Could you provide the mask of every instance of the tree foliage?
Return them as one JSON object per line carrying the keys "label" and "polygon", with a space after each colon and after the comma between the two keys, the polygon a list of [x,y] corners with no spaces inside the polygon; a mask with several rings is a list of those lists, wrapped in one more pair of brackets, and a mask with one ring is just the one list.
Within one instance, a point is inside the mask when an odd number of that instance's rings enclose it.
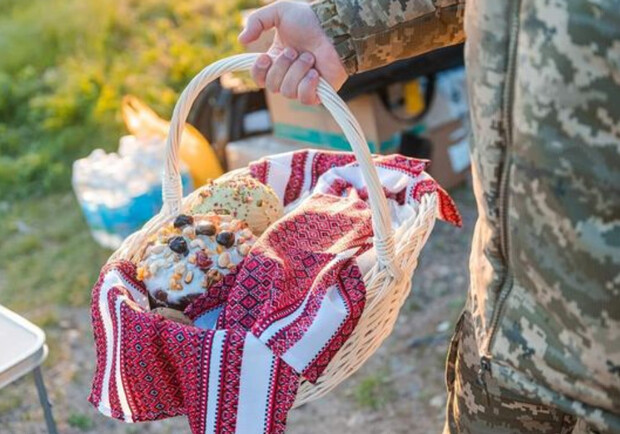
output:
{"label": "tree foliage", "polygon": [[198,71],[212,61],[240,51],[236,38],[240,23],[239,9],[255,6],[256,1],[245,0],[0,0],[0,148],[0,199],[21,198],[69,188],[72,161],[99,147],[109,150],[115,149],[123,129],[119,110],[122,96],[129,93],[137,95],[163,115],[169,115],[179,92]]}

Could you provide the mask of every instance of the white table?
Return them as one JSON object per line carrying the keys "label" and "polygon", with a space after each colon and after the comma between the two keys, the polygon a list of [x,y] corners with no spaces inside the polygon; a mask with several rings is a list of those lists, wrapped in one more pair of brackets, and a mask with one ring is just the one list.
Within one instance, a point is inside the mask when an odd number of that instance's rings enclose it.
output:
{"label": "white table", "polygon": [[45,334],[41,329],[0,304],[0,389],[15,381],[28,373],[33,372],[35,382],[41,404],[43,408],[49,434],[57,434],[56,428],[44,383],[40,366],[46,358],[48,350],[45,344]]}

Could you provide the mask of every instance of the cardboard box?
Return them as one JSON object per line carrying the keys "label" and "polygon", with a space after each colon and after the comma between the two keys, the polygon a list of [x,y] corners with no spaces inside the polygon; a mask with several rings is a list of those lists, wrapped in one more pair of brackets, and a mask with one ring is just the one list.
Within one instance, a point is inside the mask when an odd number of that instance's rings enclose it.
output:
{"label": "cardboard box", "polygon": [[470,161],[469,144],[469,124],[466,118],[451,121],[435,128],[424,131],[420,136],[426,139],[431,143],[431,150],[430,155],[431,163],[428,172],[443,188],[448,189],[455,187],[466,180],[469,174]]}
{"label": "cardboard box", "polygon": [[[350,146],[340,128],[326,109],[321,106],[305,106],[298,101],[286,98],[279,94],[267,93],[267,103],[272,119],[274,136],[305,143],[312,147],[345,151],[351,151]],[[369,94],[359,96],[347,102],[349,107],[361,126],[372,153],[392,153],[398,151],[400,144],[400,136],[404,125],[393,117],[384,107],[378,96]]]}
{"label": "cardboard box", "polygon": [[432,129],[469,116],[469,106],[465,72],[464,68],[460,67],[442,72],[436,75],[435,93],[428,111],[425,115],[421,123],[427,129]]}
{"label": "cardboard box", "polygon": [[428,111],[422,119],[403,136],[403,153],[410,156],[431,159],[431,165],[428,171],[444,188],[450,189],[465,181],[469,173],[470,162],[469,143],[470,130],[469,121],[469,110],[464,68],[457,68],[437,74],[435,88],[435,93]]}
{"label": "cardboard box", "polygon": [[248,166],[252,162],[267,156],[282,153],[305,149],[309,148],[298,142],[296,142],[276,137],[272,135],[262,135],[245,138],[237,141],[229,142],[226,147],[226,157],[228,169],[232,170]]}

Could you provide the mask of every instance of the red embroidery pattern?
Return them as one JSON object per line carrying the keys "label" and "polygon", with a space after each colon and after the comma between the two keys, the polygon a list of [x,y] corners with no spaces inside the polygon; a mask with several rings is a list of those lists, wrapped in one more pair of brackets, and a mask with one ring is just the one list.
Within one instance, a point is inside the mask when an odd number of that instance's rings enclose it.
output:
{"label": "red embroidery pattern", "polygon": [[423,180],[416,184],[412,190],[412,196],[418,203],[424,194],[436,192],[438,187],[435,181],[431,179],[426,179],[428,180]]}
{"label": "red embroidery pattern", "polygon": [[355,162],[355,157],[353,153],[343,153],[321,152],[317,152],[313,157],[310,188],[314,188],[320,176],[332,168],[339,167]]}
{"label": "red embroidery pattern", "polygon": [[[266,300],[262,315],[252,329],[253,333],[258,336],[261,334],[273,323],[292,314],[302,305],[305,297],[305,292],[301,288],[309,288],[312,284],[313,279],[320,273],[322,269],[334,256],[330,254],[319,254],[309,253],[305,250],[291,249],[288,257],[290,260],[290,264],[285,264],[280,268],[279,273],[288,277],[284,279],[285,283],[289,279],[288,289],[284,289],[277,295],[277,299],[270,299]],[[283,284],[282,288],[286,288]]]}
{"label": "red embroidery pattern", "polygon": [[276,260],[268,257],[264,257],[258,252],[253,251],[246,259],[238,275],[236,284],[230,291],[227,303],[222,316],[224,328],[250,330],[261,313],[264,302],[270,295],[272,291],[277,291],[283,288],[283,277],[276,271],[277,265]]}
{"label": "red embroidery pattern", "polygon": [[239,268],[238,266],[231,270],[229,274],[225,275],[221,281],[213,285],[203,294],[187,306],[184,312],[192,321],[195,321],[198,317],[207,312],[223,305],[227,300],[230,290],[235,284],[236,279]]}
{"label": "red embroidery pattern", "polygon": [[291,171],[284,195],[284,207],[298,199],[304,183],[305,173],[305,166],[308,156],[308,151],[300,151],[293,154],[291,165]]}
{"label": "red embroidery pattern", "polygon": [[[121,405],[118,396],[118,387],[115,374],[117,366],[117,337],[114,331],[117,330],[118,323],[115,312],[115,301],[117,297],[125,294],[122,288],[113,287],[108,293],[107,300],[112,312],[111,318],[112,320],[112,328],[113,332],[112,343],[113,341],[111,373],[109,380],[110,382],[110,389],[111,393],[109,395],[110,407],[114,409],[121,408]],[[124,420],[124,414],[119,417]]]}
{"label": "red embroidery pattern", "polygon": [[249,169],[250,167],[250,172],[251,176],[263,183],[267,183],[269,167],[269,163],[266,159],[261,161],[250,164]]}
{"label": "red embroidery pattern", "polygon": [[413,177],[418,176],[430,165],[430,161],[406,157],[396,154],[391,155],[377,156],[373,158],[375,165],[399,171]]}
{"label": "red embroidery pattern", "polygon": [[[213,331],[181,325],[145,311],[131,297],[137,290],[145,297],[147,292],[135,278],[135,266],[127,261],[105,266],[93,292],[91,310],[97,355],[97,366],[89,400],[106,414],[122,420],[143,421],[186,414],[193,433],[205,432],[207,408],[216,410],[215,429],[218,433],[232,433],[239,429],[237,418],[242,390],[241,368],[248,350],[247,363],[266,354],[243,344],[250,332],[267,344],[275,357],[269,374],[270,390],[260,398],[267,408],[264,419],[256,422],[268,432],[284,433],[287,414],[295,399],[300,374],[315,382],[356,327],[365,305],[365,289],[363,279],[355,258],[371,246],[372,229],[366,189],[355,190],[349,181],[340,180],[333,183],[327,193],[317,193],[271,227],[259,240],[241,265],[187,308],[186,313],[193,319],[216,308],[223,307]],[[375,157],[375,163],[383,170],[399,171],[411,177],[399,179],[411,186],[386,195],[400,204],[414,200],[419,201],[424,194],[437,193],[441,217],[460,226],[461,220],[455,205],[447,194],[423,172],[427,162],[397,156]],[[287,204],[304,194],[307,159],[311,158],[311,185],[315,186],[319,176],[331,168],[353,163],[354,155],[305,151],[284,157],[291,167],[273,165],[278,176],[271,175],[278,191],[285,191]],[[299,373],[277,356],[293,350],[313,324],[328,290],[335,286],[346,307],[346,315],[340,324],[331,326],[329,337],[317,348],[304,348],[296,354]],[[251,174],[264,183],[268,181],[270,168],[269,159],[251,165]],[[110,273],[121,274],[129,287],[110,287],[105,278]],[[218,375],[218,388],[213,386],[209,397],[209,375]],[[219,359],[218,372],[209,372],[215,356]],[[212,345],[216,338],[224,344],[222,348]]]}
{"label": "red embroidery pattern", "polygon": [[454,201],[443,188],[439,187],[437,192],[438,194],[439,201],[440,217],[445,221],[453,224],[458,227],[462,227],[462,218]]}
{"label": "red embroidery pattern", "polygon": [[[268,345],[276,355],[280,355],[297,343],[314,319],[326,290],[337,279],[338,273],[337,265],[326,272],[325,267],[336,256],[326,251],[340,252],[350,248],[365,246],[372,234],[369,210],[358,210],[359,200],[344,200],[325,195],[315,195],[310,205],[302,205],[279,224],[271,228],[263,236],[244,263],[236,287],[232,290],[226,310],[226,317],[238,322],[249,316],[250,320],[243,323],[244,327],[252,321],[256,322],[252,329],[253,333],[258,336],[277,320],[290,314],[300,306],[309,293],[309,298],[302,314],[278,332],[269,340]],[[336,202],[339,206],[337,218],[332,214]],[[360,276],[359,282],[364,286]],[[261,306],[260,311],[255,306]]]}
{"label": "red embroidery pattern", "polygon": [[219,398],[219,415],[217,423],[216,432],[224,434],[234,434],[236,430],[236,419],[239,397],[239,390],[242,359],[242,352],[245,341],[245,333],[238,331],[227,332],[227,338],[225,342],[225,346],[222,375],[220,379],[222,385]]}
{"label": "red embroidery pattern", "polygon": [[287,415],[295,400],[297,391],[299,384],[299,377],[289,365],[277,358],[272,375],[273,379],[271,383],[272,397],[269,403],[269,413],[271,416],[268,421],[266,432],[280,434],[284,434],[286,426]]}
{"label": "red embroidery pattern", "polygon": [[[203,330],[182,325],[144,311],[132,300],[131,293],[124,287],[105,288],[107,303],[111,312],[112,342],[106,342],[102,324],[95,319],[95,341],[97,345],[97,353],[102,355],[98,362],[90,402],[99,408],[103,387],[108,392],[109,402],[105,407],[106,414],[122,420],[145,421],[186,414],[193,433],[205,433],[206,411],[210,405],[218,407],[217,432],[226,433],[235,432],[244,344],[247,331]],[[274,414],[265,415],[265,421],[270,420],[275,432],[284,432],[287,413],[294,401],[299,376],[281,361],[281,367],[272,379],[273,384],[271,395],[280,396],[281,402],[275,402],[272,407]],[[93,307],[94,318],[101,318],[98,301],[101,294],[106,273],[122,273],[129,285],[145,294],[140,282],[133,280],[135,268],[132,264],[123,262],[105,268],[93,291]],[[208,402],[210,357],[221,357],[220,383],[217,402]],[[118,334],[120,334],[120,367],[123,389],[130,409],[130,413],[125,413],[121,404],[121,390],[115,381]],[[211,355],[213,338],[217,335],[224,336],[224,350]],[[104,378],[104,371],[112,372],[106,384]],[[115,307],[119,301],[121,308],[118,318]],[[107,355],[111,361],[110,366],[105,365]],[[282,385],[283,390],[275,390]],[[106,355],[108,347],[111,354]]]}

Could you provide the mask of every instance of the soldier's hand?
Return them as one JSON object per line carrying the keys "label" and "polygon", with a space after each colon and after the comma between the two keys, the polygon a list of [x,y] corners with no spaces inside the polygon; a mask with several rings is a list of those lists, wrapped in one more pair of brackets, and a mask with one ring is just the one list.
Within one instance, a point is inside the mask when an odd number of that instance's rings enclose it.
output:
{"label": "soldier's hand", "polygon": [[347,78],[347,73],[333,45],[321,27],[317,17],[307,3],[279,1],[254,11],[248,18],[246,26],[239,36],[240,42],[247,44],[255,40],[265,31],[271,28],[277,29],[274,41],[268,52],[259,56],[252,69],[252,76],[258,85],[289,98],[298,98],[303,104],[317,104],[319,101],[316,93],[319,74],[329,82],[337,91]]}

